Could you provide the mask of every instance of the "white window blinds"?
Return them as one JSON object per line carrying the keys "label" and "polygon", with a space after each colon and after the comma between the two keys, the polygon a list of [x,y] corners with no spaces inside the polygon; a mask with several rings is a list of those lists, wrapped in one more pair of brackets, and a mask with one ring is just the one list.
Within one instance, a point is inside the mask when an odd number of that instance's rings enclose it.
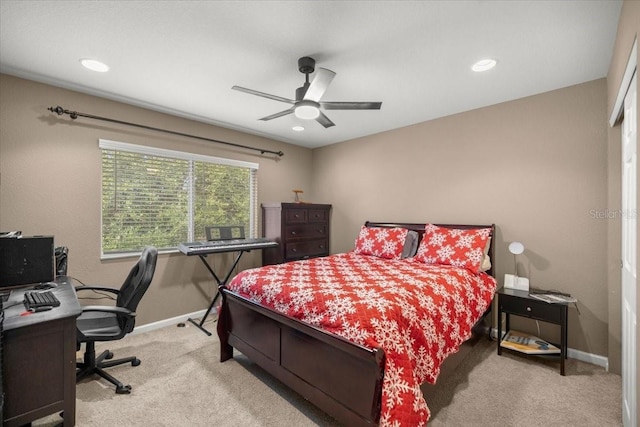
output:
{"label": "white window blinds", "polygon": [[160,249],[175,249],[179,243],[205,240],[205,226],[243,226],[247,237],[256,237],[257,207],[257,176],[258,164],[104,140],[99,140],[102,153],[102,256],[139,252],[145,245],[152,245]]}

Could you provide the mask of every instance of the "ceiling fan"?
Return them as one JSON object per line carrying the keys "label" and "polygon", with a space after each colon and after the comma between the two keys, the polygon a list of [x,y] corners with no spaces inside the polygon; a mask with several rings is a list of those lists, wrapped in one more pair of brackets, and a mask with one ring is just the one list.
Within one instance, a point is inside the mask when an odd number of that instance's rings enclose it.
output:
{"label": "ceiling fan", "polygon": [[293,113],[300,119],[314,119],[326,128],[336,125],[320,110],[380,110],[382,102],[326,102],[321,99],[336,73],[324,68],[319,68],[313,80],[309,83],[309,75],[315,71],[315,59],[308,57],[303,57],[298,60],[299,71],[305,75],[305,83],[300,87],[296,89],[296,95],[294,100],[234,85],[232,89],[243,92],[290,104],[292,108],[258,119],[263,121],[267,121]]}

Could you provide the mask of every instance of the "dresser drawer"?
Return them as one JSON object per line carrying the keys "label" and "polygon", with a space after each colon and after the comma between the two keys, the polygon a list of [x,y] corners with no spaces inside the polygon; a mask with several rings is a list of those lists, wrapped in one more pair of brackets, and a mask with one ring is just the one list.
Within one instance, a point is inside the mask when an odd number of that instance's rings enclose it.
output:
{"label": "dresser drawer", "polygon": [[326,237],[327,233],[327,226],[323,224],[319,224],[317,225],[305,225],[289,226],[285,228],[285,232],[284,237],[286,241],[297,239],[322,238]]}
{"label": "dresser drawer", "polygon": [[294,243],[286,243],[286,259],[296,259],[328,255],[328,243],[326,239],[322,239],[318,240],[313,240]]}
{"label": "dresser drawer", "polygon": [[328,222],[328,215],[329,211],[326,209],[309,209],[308,212],[308,222],[311,223],[324,222]]}
{"label": "dresser drawer", "polygon": [[551,304],[544,302],[533,301],[530,299],[521,298],[500,294],[499,301],[502,311],[516,315],[545,321],[549,322],[560,323],[562,322],[562,306]]}
{"label": "dresser drawer", "polygon": [[305,224],[309,221],[307,220],[308,216],[308,209],[289,209],[284,211],[285,217],[285,223],[288,224],[301,224],[299,223]]}

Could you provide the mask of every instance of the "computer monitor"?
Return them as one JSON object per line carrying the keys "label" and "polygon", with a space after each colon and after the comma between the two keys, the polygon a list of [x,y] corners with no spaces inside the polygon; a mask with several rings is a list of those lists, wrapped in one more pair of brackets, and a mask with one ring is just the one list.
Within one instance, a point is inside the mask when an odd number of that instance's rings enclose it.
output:
{"label": "computer monitor", "polygon": [[4,288],[9,288],[52,281],[55,277],[54,268],[54,236],[33,236],[31,237],[12,237],[0,238],[0,291]]}

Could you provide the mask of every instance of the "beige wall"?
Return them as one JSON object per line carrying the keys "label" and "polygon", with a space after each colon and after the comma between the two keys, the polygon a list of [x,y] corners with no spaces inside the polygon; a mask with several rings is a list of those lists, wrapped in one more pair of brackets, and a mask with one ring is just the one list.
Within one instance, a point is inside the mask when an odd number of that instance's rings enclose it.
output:
{"label": "beige wall", "polygon": [[[621,88],[622,78],[628,63],[633,44],[640,30],[640,2],[625,0],[622,7],[613,54],[607,78],[607,112],[608,118],[613,112],[614,104]],[[614,372],[621,372],[621,320],[620,265],[621,253],[619,236],[621,232],[620,221],[609,221],[609,269],[608,273],[609,293],[609,355],[610,369]],[[618,124],[609,130],[608,147],[609,145],[610,206],[617,206],[616,210],[621,207],[621,174],[620,170],[621,156],[621,132],[620,125]],[[636,361],[637,383],[640,384],[640,361]],[[640,306],[640,292],[636,294],[636,307]],[[640,328],[637,328],[636,342],[640,344]],[[640,174],[637,181],[640,189]],[[640,109],[636,120],[640,120]],[[640,228],[637,237],[640,242]],[[639,57],[635,58],[637,65]],[[640,85],[638,90],[640,95]]]}
{"label": "beige wall", "polygon": [[[333,204],[332,225],[332,253],[352,249],[359,226],[366,220],[421,222],[496,224],[496,265],[499,279],[514,270],[513,259],[506,246],[515,239],[524,243],[526,251],[519,259],[519,273],[529,276],[532,286],[564,290],[580,299],[580,316],[571,308],[569,318],[569,347],[606,357],[609,314],[607,304],[607,220],[594,218],[607,210],[607,170],[606,79],[601,79],[568,88],[426,122],[407,127],[313,150],[313,184],[316,197]],[[554,334],[556,329],[540,323],[542,330]],[[536,328],[530,322],[521,327]]]}
{"label": "beige wall", "polygon": [[[311,150],[163,114],[5,75],[0,76],[0,230],[22,230],[24,234],[53,234],[57,245],[69,246],[69,274],[86,283],[119,287],[134,262],[132,258],[107,261],[100,261],[100,161],[99,138],[243,160],[259,163],[259,202],[293,200],[292,188],[302,188],[310,195]],[[216,290],[209,273],[197,257],[188,257],[175,253],[160,256],[155,277],[151,288],[139,307],[138,325],[182,315],[206,308]],[[272,150],[281,150],[286,154],[279,160],[244,150],[231,149],[212,143],[83,118],[73,121],[67,116],[56,116],[45,109],[56,104],[71,110]],[[242,268],[257,265],[260,261],[260,251],[253,251],[243,257]],[[231,254],[209,256],[215,266],[225,272]]]}
{"label": "beige wall", "polygon": [[[624,1],[617,39],[607,80],[600,80],[314,150],[306,149],[0,74],[0,230],[20,229],[26,234],[55,234],[57,243],[70,246],[70,273],[85,282],[118,286],[134,260],[99,261],[100,166],[97,139],[102,138],[259,162],[260,202],[291,200],[291,188],[304,188],[306,200],[332,204],[332,253],[351,249],[359,226],[366,220],[497,223],[497,277],[513,270],[513,261],[505,246],[512,240],[521,240],[528,249],[519,259],[519,266],[536,286],[563,289],[579,297],[581,316],[571,309],[569,347],[608,357],[613,371],[619,370],[620,345],[619,258],[619,221],[593,218],[593,214],[620,209],[619,155],[620,130],[606,126],[633,40],[640,26],[640,2]],[[208,273],[198,261],[176,254],[161,255],[155,282],[140,307],[139,325],[205,308],[214,289]],[[73,121],[50,114],[45,108],[59,104],[69,109],[285,152],[285,156],[278,161],[213,144],[84,119]],[[245,268],[259,263],[259,253],[250,253],[241,265]],[[217,255],[212,262],[221,269],[230,261],[226,255]]]}

